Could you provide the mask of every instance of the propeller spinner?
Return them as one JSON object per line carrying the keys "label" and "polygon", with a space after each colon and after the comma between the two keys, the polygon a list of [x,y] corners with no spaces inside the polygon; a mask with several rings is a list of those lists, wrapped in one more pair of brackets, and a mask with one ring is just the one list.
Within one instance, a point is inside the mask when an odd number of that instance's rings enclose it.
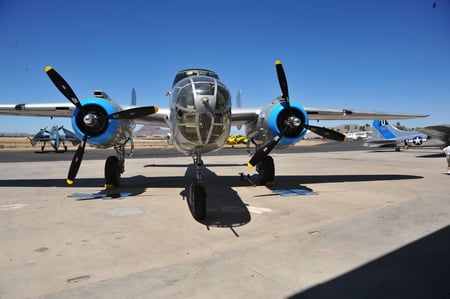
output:
{"label": "propeller spinner", "polygon": [[264,160],[264,159],[273,149],[286,133],[289,129],[300,128],[306,128],[323,137],[338,141],[346,141],[346,136],[333,130],[322,127],[314,126],[306,124],[302,124],[300,119],[295,114],[293,110],[290,106],[287,80],[281,61],[277,60],[275,63],[278,80],[282,94],[282,98],[286,105],[286,109],[288,110],[287,116],[284,121],[285,126],[280,132],[258,149],[247,164],[249,168],[253,167]]}
{"label": "propeller spinner", "polygon": [[85,146],[90,135],[89,134],[94,131],[99,122],[109,119],[134,119],[146,116],[158,112],[158,106],[152,106],[140,107],[124,110],[108,115],[99,115],[98,111],[92,111],[82,105],[80,101],[73,90],[61,75],[54,70],[51,66],[46,66],[45,71],[51,80],[64,96],[79,109],[83,116],[83,121],[85,128],[83,139],[75,153],[71,163],[66,181],[70,186],[74,181],[81,164],[85,149]]}

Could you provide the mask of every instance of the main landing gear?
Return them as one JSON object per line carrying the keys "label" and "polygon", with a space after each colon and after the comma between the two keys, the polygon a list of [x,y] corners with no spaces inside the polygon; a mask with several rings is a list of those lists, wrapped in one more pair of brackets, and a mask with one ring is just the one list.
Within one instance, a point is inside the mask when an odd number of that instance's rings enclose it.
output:
{"label": "main landing gear", "polygon": [[189,188],[189,193],[187,199],[188,205],[191,212],[194,218],[198,221],[200,221],[204,219],[206,215],[206,193],[204,185],[202,170],[203,166],[203,162],[201,159],[201,154],[196,152],[193,156],[193,160],[195,169],[194,179]]}
{"label": "main landing gear", "polygon": [[[114,155],[108,157],[105,163],[105,167],[104,171],[105,175],[105,187],[106,189],[120,186],[121,175],[125,170],[125,156],[131,157],[133,153],[134,147],[134,141],[130,138],[123,143],[114,147],[115,150],[118,156],[112,156]],[[131,145],[131,149],[128,154],[126,153],[125,146],[129,140]]]}
{"label": "main landing gear", "polygon": [[256,170],[258,174],[260,182],[263,185],[269,185],[273,184],[275,175],[275,170],[273,158],[270,156],[265,156],[262,161],[257,164],[256,166]]}

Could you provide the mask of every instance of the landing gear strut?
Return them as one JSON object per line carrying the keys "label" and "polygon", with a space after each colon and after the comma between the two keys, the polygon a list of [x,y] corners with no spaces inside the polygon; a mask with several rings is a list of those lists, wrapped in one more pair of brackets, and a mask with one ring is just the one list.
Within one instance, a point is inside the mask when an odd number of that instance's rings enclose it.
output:
{"label": "landing gear strut", "polygon": [[130,153],[128,153],[128,157],[132,156],[134,148],[134,141],[130,138],[125,141],[125,142],[114,147],[115,150],[118,156],[109,156],[106,161],[104,170],[105,176],[105,188],[120,187],[121,174],[125,171],[125,159],[126,153],[125,146],[129,140],[130,141],[131,147]]}
{"label": "landing gear strut", "polygon": [[200,221],[204,219],[206,215],[206,193],[204,185],[203,176],[202,172],[203,164],[200,153],[196,153],[193,155],[193,159],[195,170],[193,181],[189,188],[189,194],[187,198],[188,204],[191,212],[194,218],[198,221]]}

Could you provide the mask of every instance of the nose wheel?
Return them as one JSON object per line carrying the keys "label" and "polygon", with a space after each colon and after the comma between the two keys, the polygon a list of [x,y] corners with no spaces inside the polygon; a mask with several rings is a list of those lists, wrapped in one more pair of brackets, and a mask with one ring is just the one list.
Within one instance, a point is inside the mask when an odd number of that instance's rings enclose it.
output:
{"label": "nose wheel", "polygon": [[194,218],[198,221],[200,221],[204,219],[206,215],[206,192],[204,186],[194,181],[190,186],[189,191],[188,202],[189,208]]}
{"label": "nose wheel", "polygon": [[189,188],[189,194],[187,199],[189,208],[194,218],[198,221],[203,220],[206,216],[206,197],[207,197],[204,185],[202,171],[203,167],[203,163],[200,153],[194,153],[193,157],[195,172],[193,180]]}

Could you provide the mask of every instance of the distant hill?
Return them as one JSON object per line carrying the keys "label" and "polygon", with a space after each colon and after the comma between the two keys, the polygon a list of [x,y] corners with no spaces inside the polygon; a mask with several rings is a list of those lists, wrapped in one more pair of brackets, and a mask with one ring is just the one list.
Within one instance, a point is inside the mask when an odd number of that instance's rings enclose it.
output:
{"label": "distant hill", "polygon": [[169,129],[155,126],[151,126],[145,125],[147,126],[144,126],[134,132],[134,136],[143,136],[147,137],[156,136],[165,136],[170,132]]}

